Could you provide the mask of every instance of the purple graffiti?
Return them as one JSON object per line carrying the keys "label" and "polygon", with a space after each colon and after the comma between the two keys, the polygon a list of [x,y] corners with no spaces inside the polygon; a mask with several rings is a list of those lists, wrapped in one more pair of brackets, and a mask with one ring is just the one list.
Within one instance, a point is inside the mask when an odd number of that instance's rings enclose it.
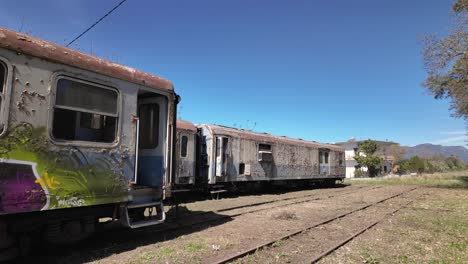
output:
{"label": "purple graffiti", "polygon": [[0,214],[11,213],[28,212],[41,210],[47,204],[47,197],[45,192],[42,188],[40,184],[36,182],[36,177],[35,177],[32,165],[24,164],[6,163],[2,162],[0,165]]}

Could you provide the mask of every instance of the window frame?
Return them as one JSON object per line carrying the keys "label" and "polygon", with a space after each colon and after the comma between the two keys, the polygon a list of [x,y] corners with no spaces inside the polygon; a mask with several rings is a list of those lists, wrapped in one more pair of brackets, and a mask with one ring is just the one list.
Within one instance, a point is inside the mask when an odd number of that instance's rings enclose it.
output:
{"label": "window frame", "polygon": [[[157,135],[155,144],[142,146],[141,145],[143,141],[141,135],[139,135],[139,144],[138,148],[141,150],[152,150],[157,149],[160,143],[159,141],[160,133],[160,121],[161,123],[160,116],[160,105],[157,103],[151,102],[146,103],[138,104],[137,109],[137,113],[139,117],[140,121],[140,133],[142,133],[141,126],[141,122],[142,120],[140,111],[142,106],[148,105],[151,106],[156,105],[157,107],[158,118],[157,121],[157,127],[156,131]],[[154,127],[154,122],[153,125]]]}
{"label": "window frame", "polygon": [[[61,73],[56,73],[52,76],[51,87],[51,93],[48,128],[49,132],[49,137],[52,142],[57,145],[70,146],[76,146],[100,148],[114,148],[120,144],[120,136],[122,120],[122,99],[123,101],[121,91],[116,84],[104,84],[104,81],[98,80],[91,78],[84,79],[80,74],[80,78],[73,76],[75,74],[59,72]],[[117,118],[116,125],[115,138],[113,142],[99,142],[79,140],[70,140],[55,138],[53,132],[54,113],[56,108],[56,97],[58,82],[62,79],[67,79],[73,81],[87,84],[99,88],[113,91],[117,93],[117,108],[116,115],[112,115],[108,113],[101,113],[97,111],[92,111],[88,112]],[[60,106],[58,108],[77,112],[84,112],[77,108]]]}
{"label": "window frame", "polygon": [[0,113],[0,125],[4,126],[2,131],[0,131],[0,137],[3,137],[7,133],[8,129],[9,113],[10,103],[12,84],[13,68],[11,64],[7,58],[0,56],[0,63],[5,69],[4,83],[0,85],[3,85],[2,99]]}

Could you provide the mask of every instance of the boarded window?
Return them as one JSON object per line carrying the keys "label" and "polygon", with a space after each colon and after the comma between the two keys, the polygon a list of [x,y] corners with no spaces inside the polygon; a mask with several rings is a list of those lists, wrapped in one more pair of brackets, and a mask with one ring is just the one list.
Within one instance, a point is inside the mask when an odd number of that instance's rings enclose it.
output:
{"label": "boarded window", "polygon": [[271,145],[269,144],[259,144],[259,151],[271,151]]}
{"label": "boarded window", "polygon": [[188,138],[188,137],[184,135],[184,136],[181,137],[181,157],[185,157],[187,156]]}
{"label": "boarded window", "polygon": [[155,103],[145,104],[140,105],[139,110],[140,129],[139,130],[139,147],[143,149],[152,149],[158,147],[159,135],[159,105]]}
{"label": "boarded window", "polygon": [[118,113],[118,94],[116,90],[73,79],[62,78],[57,81],[56,98],[54,110],[52,133],[55,139],[85,141],[111,143],[116,140]]}

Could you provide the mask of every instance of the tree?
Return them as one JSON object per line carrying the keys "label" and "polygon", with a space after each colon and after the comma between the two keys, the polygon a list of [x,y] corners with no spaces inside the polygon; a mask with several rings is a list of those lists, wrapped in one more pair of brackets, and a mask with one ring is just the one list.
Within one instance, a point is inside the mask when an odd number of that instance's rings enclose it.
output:
{"label": "tree", "polygon": [[416,155],[407,160],[407,170],[411,172],[423,173],[425,170],[425,163],[421,158]]}
{"label": "tree", "polygon": [[451,108],[454,117],[462,118],[468,121],[468,25],[468,0],[458,0],[453,6],[453,10],[455,18],[454,26],[449,35],[441,39],[434,35],[426,36],[424,40],[423,59],[428,76],[423,84],[434,97],[436,99],[451,99]]}
{"label": "tree", "polygon": [[374,141],[369,139],[360,143],[356,154],[355,155],[355,160],[362,166],[367,167],[368,171],[370,177],[373,177],[377,175],[383,162],[383,159],[379,157],[374,155],[379,145]]}

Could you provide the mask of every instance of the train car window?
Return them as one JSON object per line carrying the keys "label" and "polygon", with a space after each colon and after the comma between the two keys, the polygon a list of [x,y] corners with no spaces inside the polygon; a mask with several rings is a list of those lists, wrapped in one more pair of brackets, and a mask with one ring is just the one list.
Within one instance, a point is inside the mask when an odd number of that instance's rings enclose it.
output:
{"label": "train car window", "polygon": [[267,144],[259,144],[259,151],[271,151],[271,145]]}
{"label": "train car window", "polygon": [[328,152],[324,152],[325,165],[326,164],[330,163],[329,162],[329,153]]}
{"label": "train car window", "polygon": [[218,137],[216,139],[216,157],[220,157],[221,153],[221,150],[220,141]]}
{"label": "train car window", "polygon": [[5,84],[6,82],[5,83],[6,77],[6,67],[3,65],[4,64],[0,62],[0,93],[3,93]]}
{"label": "train car window", "polygon": [[55,139],[85,141],[111,143],[116,140],[118,113],[118,94],[116,90],[73,79],[64,78],[60,78],[57,82],[56,96],[52,129],[52,134]]}
{"label": "train car window", "polygon": [[187,149],[188,141],[188,137],[184,135],[183,137],[182,135],[181,142],[181,157],[186,157],[187,155]]}
{"label": "train car window", "polygon": [[5,121],[3,119],[3,112],[4,93],[5,88],[6,84],[6,76],[7,72],[6,67],[0,60],[0,114],[2,114],[0,117],[0,133],[3,132],[4,125]]}
{"label": "train car window", "polygon": [[245,164],[244,163],[240,163],[239,166],[239,174],[241,175],[245,173]]}
{"label": "train car window", "polygon": [[145,104],[140,105],[139,110],[140,125],[139,136],[139,147],[143,149],[152,149],[157,147],[159,142],[159,105],[155,103]]}

